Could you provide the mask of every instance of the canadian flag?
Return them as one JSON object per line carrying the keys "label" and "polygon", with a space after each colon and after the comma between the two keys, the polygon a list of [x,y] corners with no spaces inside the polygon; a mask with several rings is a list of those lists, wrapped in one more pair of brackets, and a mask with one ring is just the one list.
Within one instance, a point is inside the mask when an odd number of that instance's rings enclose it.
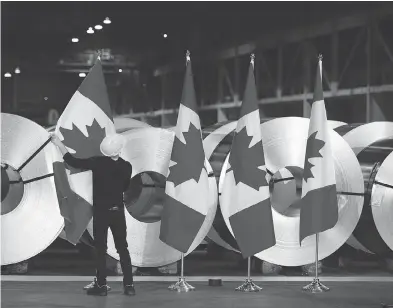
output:
{"label": "canadian flag", "polygon": [[209,189],[208,175],[206,164],[208,164],[203,147],[200,120],[197,110],[196,97],[195,92],[190,58],[187,55],[187,63],[182,95],[177,122],[174,141],[170,160],[169,173],[167,177],[165,190],[166,196],[161,220],[160,239],[163,242],[181,252],[186,253],[190,247],[199,231],[204,221],[211,204],[211,199]]}
{"label": "canadian flag", "polygon": [[228,227],[232,232],[238,244],[240,250],[244,258],[251,256],[275,245],[275,238],[269,188],[266,171],[263,147],[260,126],[260,118],[252,60],[249,67],[247,82],[240,113],[240,118],[238,121],[229,155],[228,164],[229,168],[226,172],[221,192],[220,202],[221,210],[224,216],[229,218],[230,225]]}
{"label": "canadian flag", "polygon": [[334,227],[338,220],[338,205],[336,188],[335,167],[333,159],[331,143],[329,135],[330,130],[327,119],[323,95],[322,80],[322,59],[320,59],[318,64],[314,92],[314,100],[311,111],[307,144],[306,149],[302,188],[302,198],[300,201],[301,208],[300,213],[300,243],[308,236],[325,231]]}
{"label": "canadian flag", "polygon": [[[78,89],[72,97],[58,121],[56,126],[55,133],[61,139],[72,155],[78,158],[87,158],[103,155],[100,150],[100,144],[106,135],[115,133],[115,128],[100,59],[99,58]],[[58,192],[60,208],[61,212],[65,218],[65,231],[67,240],[76,245],[86,228],[92,217],[92,176],[91,171],[81,170],[77,170],[64,163],[61,157],[54,164],[56,185]],[[70,202],[71,199],[76,202]]]}

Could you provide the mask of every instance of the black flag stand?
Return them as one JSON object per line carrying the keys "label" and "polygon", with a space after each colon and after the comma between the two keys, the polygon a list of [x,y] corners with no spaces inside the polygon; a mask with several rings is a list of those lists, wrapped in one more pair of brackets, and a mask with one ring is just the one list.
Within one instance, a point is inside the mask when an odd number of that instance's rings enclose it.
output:
{"label": "black flag stand", "polygon": [[318,249],[319,235],[317,232],[316,237],[316,249],[315,268],[315,277],[313,281],[309,284],[307,286],[303,287],[303,291],[313,293],[321,293],[329,291],[330,289],[322,284],[319,280],[318,275]]}
{"label": "black flag stand", "polygon": [[169,290],[173,291],[182,292],[186,292],[193,291],[196,289],[188,283],[187,283],[184,277],[184,253],[182,253],[181,256],[181,275],[178,282],[168,287]]}
{"label": "black flag stand", "polygon": [[262,288],[255,284],[250,277],[251,261],[250,257],[248,257],[248,275],[246,281],[241,285],[235,289],[235,291],[248,292],[258,292],[262,290]]}

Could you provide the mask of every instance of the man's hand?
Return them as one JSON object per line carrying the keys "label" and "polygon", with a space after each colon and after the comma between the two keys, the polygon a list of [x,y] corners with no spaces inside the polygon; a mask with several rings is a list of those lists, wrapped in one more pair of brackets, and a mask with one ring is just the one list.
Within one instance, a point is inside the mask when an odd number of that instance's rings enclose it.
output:
{"label": "man's hand", "polygon": [[51,139],[52,143],[56,145],[57,147],[61,147],[63,144],[59,138],[58,137],[58,136],[53,133],[51,133]]}
{"label": "man's hand", "polygon": [[63,155],[64,155],[68,152],[66,148],[60,139],[53,133],[51,133],[51,140],[53,144],[57,146],[62,154]]}

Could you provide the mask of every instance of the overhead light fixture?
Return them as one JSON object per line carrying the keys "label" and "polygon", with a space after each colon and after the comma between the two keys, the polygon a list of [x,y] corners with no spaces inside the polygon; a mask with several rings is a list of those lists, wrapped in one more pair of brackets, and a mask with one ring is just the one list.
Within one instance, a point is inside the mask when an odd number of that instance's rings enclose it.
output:
{"label": "overhead light fixture", "polygon": [[44,99],[45,101],[48,100],[48,97],[45,96]]}
{"label": "overhead light fixture", "polygon": [[14,74],[20,74],[21,72],[19,67],[16,67],[14,72],[16,73]]}
{"label": "overhead light fixture", "polygon": [[111,19],[110,21],[109,17],[106,17],[104,21],[103,20],[104,24],[110,24],[111,23]]}
{"label": "overhead light fixture", "polygon": [[117,70],[121,73],[122,71],[122,69]]}
{"label": "overhead light fixture", "polygon": [[167,34],[163,34],[163,37],[166,38],[169,36]]}
{"label": "overhead light fixture", "polygon": [[79,77],[83,78],[86,77],[86,73],[79,73]]}
{"label": "overhead light fixture", "polygon": [[88,34],[93,34],[94,32],[93,28],[91,27],[89,27],[89,29],[87,31]]}
{"label": "overhead light fixture", "polygon": [[8,72],[4,74],[4,77],[7,78],[11,78],[12,77],[11,73]]}
{"label": "overhead light fixture", "polygon": [[77,38],[72,38],[71,42],[72,41],[74,43],[80,42],[79,41],[79,39]]}
{"label": "overhead light fixture", "polygon": [[103,26],[99,24],[94,27],[96,30],[100,30],[104,27]]}

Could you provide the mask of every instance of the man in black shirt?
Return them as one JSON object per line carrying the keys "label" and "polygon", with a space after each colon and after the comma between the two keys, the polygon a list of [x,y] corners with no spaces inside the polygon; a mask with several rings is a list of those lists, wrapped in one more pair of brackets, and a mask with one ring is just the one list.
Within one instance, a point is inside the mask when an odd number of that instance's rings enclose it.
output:
{"label": "man in black shirt", "polygon": [[100,149],[104,156],[99,156],[86,159],[80,159],[72,156],[57,136],[52,135],[52,141],[60,150],[66,163],[75,168],[86,170],[92,170],[93,178],[93,232],[96,254],[96,277],[93,283],[87,289],[87,295],[99,295],[106,296],[108,288],[106,284],[106,259],[108,228],[111,228],[115,244],[116,249],[120,257],[120,262],[124,276],[123,283],[125,295],[135,295],[135,291],[133,283],[132,266],[128,248],[126,230],[125,209],[123,201],[123,192],[127,190],[130,182],[132,171],[132,165],[119,157],[124,144],[123,136],[119,135],[111,135],[106,137],[100,145]]}

